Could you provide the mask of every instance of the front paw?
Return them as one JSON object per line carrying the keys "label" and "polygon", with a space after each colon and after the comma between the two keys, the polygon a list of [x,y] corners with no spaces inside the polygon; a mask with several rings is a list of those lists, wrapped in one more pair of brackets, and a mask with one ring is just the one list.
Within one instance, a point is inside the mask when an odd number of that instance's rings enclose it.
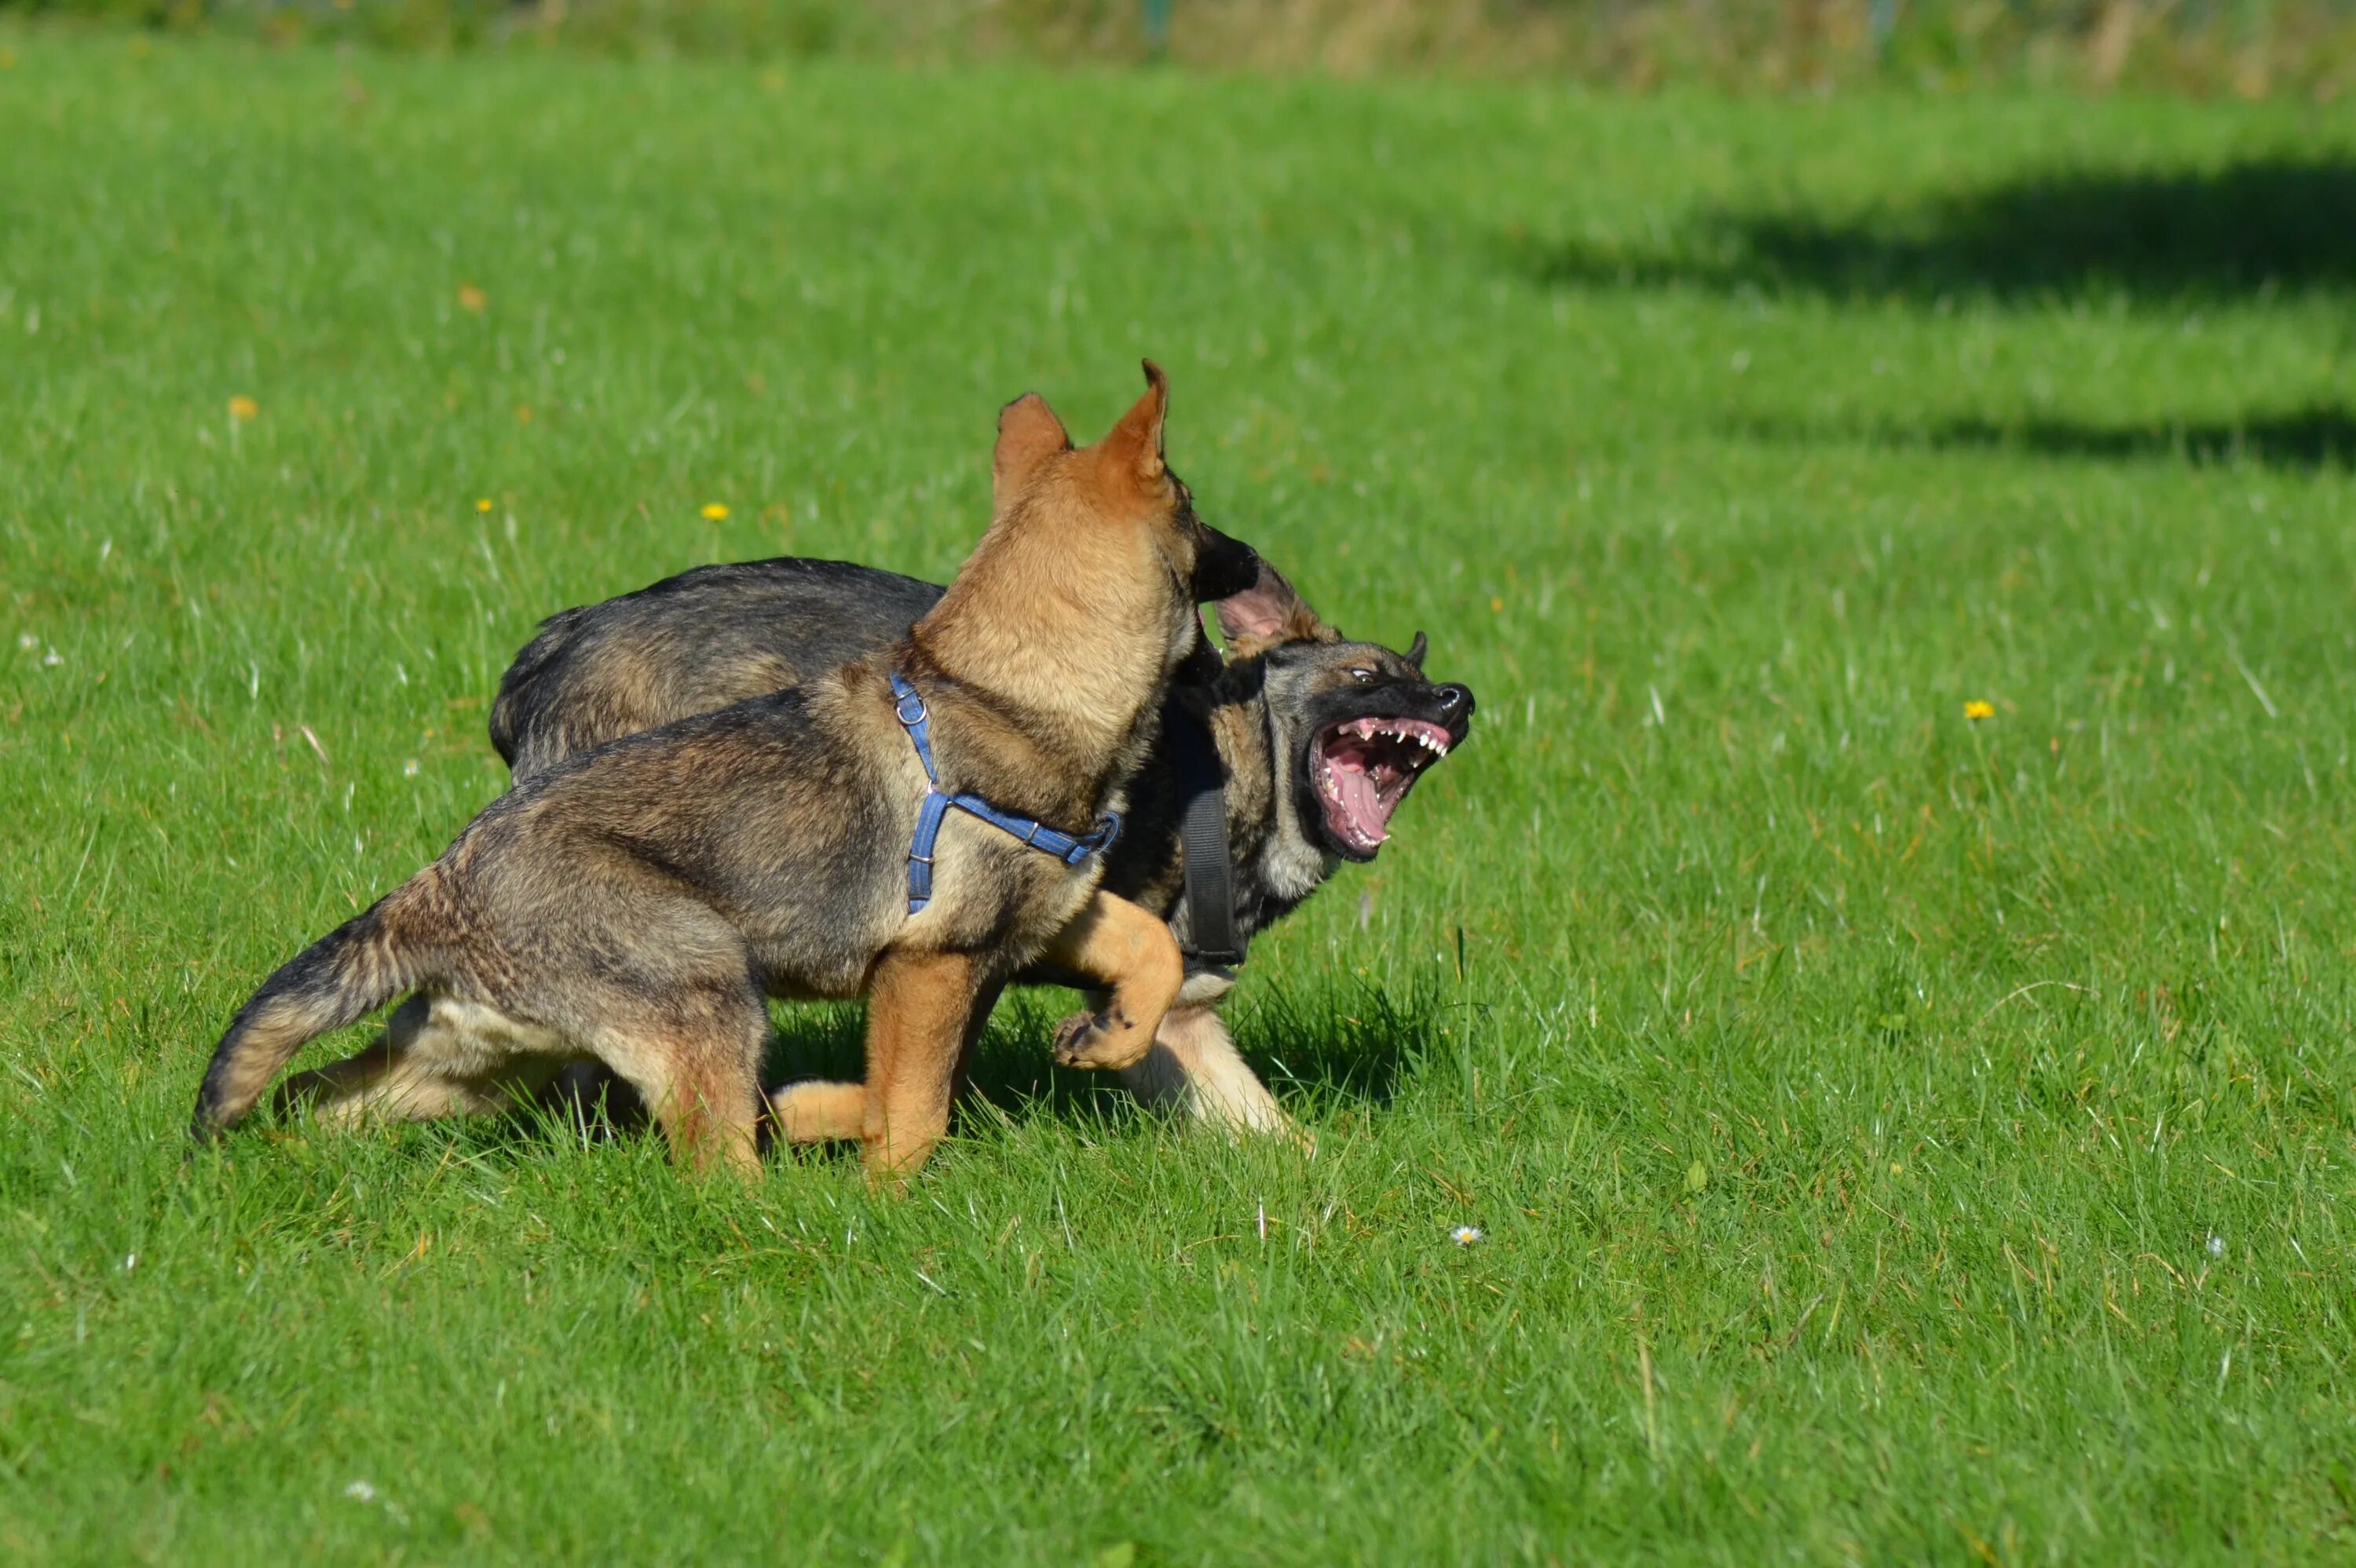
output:
{"label": "front paw", "polygon": [[1066,1019],[1057,1025],[1054,1038],[1054,1060],[1062,1067],[1088,1070],[1120,1070],[1133,1066],[1144,1058],[1152,1044],[1152,1034],[1140,1029],[1116,1006],[1101,1013],[1081,1013]]}

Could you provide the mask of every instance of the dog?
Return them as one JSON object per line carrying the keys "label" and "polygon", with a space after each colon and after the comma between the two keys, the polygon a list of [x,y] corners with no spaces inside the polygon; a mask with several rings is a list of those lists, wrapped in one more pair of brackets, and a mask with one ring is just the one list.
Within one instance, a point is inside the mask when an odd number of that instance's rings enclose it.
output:
{"label": "dog", "polygon": [[409,992],[369,1049],[288,1086],[336,1121],[495,1109],[580,1058],[597,1061],[637,1093],[684,1166],[755,1172],[766,996],[869,999],[865,1088],[819,1099],[822,1115],[856,1126],[872,1173],[911,1172],[946,1133],[951,1079],[984,1002],[1021,965],[1043,960],[1086,976],[1106,1000],[1058,1032],[1057,1057],[1070,1065],[1123,1067],[1142,1056],[1183,980],[1179,950],[1161,918],[1098,888],[1103,858],[1173,674],[1202,644],[1197,603],[1253,581],[1253,552],[1201,522],[1163,454],[1168,380],[1149,360],[1146,393],[1101,442],[1078,451],[1045,401],[1031,393],[1003,409],[993,459],[993,520],[952,584],[905,636],[870,656],[798,685],[616,741],[535,774],[484,810],[434,864],[280,968],[238,1012],[212,1055],[191,1130],[208,1139],[238,1122],[301,1045]]}
{"label": "dog", "polygon": [[[1425,678],[1426,639],[1419,632],[1408,653],[1347,639],[1320,618],[1275,569],[1262,562],[1254,586],[1215,604],[1228,657],[1199,656],[1183,668],[1164,706],[1158,737],[1130,787],[1129,826],[1108,857],[1104,888],[1167,919],[1188,959],[1186,983],[1146,1057],[1118,1075],[1142,1101],[1229,1131],[1301,1135],[1243,1059],[1216,1012],[1251,936],[1305,900],[1345,861],[1371,861],[1387,837],[1387,822],[1421,773],[1465,740],[1475,704],[1470,688]],[[853,661],[903,635],[942,595],[937,585],[873,568],[830,560],[783,558],[697,568],[638,592],[552,615],[504,674],[490,717],[490,740],[521,781],[582,751]],[[835,1129],[803,1085],[781,1091],[777,1108],[795,1136],[817,1139]],[[1219,866],[1188,878],[1188,851],[1207,836]],[[1052,982],[1059,977],[1035,965],[1019,979]],[[1202,832],[1206,804],[1216,828]]]}

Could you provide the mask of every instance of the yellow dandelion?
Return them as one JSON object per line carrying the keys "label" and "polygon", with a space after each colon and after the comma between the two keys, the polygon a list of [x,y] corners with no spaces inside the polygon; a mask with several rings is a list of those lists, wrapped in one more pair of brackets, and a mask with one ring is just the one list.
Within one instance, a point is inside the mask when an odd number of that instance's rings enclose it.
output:
{"label": "yellow dandelion", "polygon": [[705,504],[701,509],[701,516],[706,519],[716,522],[725,519],[730,514],[730,509],[725,504],[715,501]]}
{"label": "yellow dandelion", "polygon": [[519,424],[528,424],[532,421],[534,415],[532,408],[529,405],[519,405],[514,414]]}
{"label": "yellow dandelion", "polygon": [[487,293],[471,283],[461,283],[457,292],[457,301],[461,307],[469,313],[479,314],[486,308],[487,302]]}
{"label": "yellow dandelion", "polygon": [[228,411],[232,419],[238,421],[251,421],[258,416],[259,409],[257,401],[250,396],[241,394],[231,396],[228,401]]}
{"label": "yellow dandelion", "polygon": [[1976,722],[1992,719],[1996,711],[1992,703],[1983,699],[1970,699],[1964,704],[1964,714],[1967,720]]}
{"label": "yellow dandelion", "polygon": [[490,497],[481,497],[477,500],[475,504],[476,510],[479,513],[487,514],[493,509],[494,502]]}
{"label": "yellow dandelion", "polygon": [[1501,613],[1505,607],[1505,602],[1502,597],[1493,597],[1490,602],[1490,607],[1493,613]]}

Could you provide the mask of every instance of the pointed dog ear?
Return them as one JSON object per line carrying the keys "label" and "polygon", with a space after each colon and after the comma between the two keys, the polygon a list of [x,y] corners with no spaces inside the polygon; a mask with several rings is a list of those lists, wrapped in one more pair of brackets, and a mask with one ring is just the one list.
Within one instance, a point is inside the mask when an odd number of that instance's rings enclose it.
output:
{"label": "pointed dog ear", "polygon": [[1004,406],[999,416],[997,439],[992,460],[993,511],[1003,510],[1048,457],[1071,450],[1072,444],[1064,424],[1040,395],[1030,391]]}
{"label": "pointed dog ear", "polygon": [[1337,642],[1340,635],[1323,622],[1287,580],[1262,558],[1255,586],[1216,603],[1215,609],[1221,631],[1231,656],[1248,656],[1280,644],[1298,641]]}
{"label": "pointed dog ear", "polygon": [[1168,400],[1168,378],[1150,358],[1142,362],[1149,389],[1099,443],[1108,467],[1128,474],[1140,487],[1156,486],[1164,476],[1163,435]]}
{"label": "pointed dog ear", "polygon": [[1406,662],[1416,668],[1419,674],[1422,673],[1428,650],[1428,642],[1425,633],[1419,630],[1408,651],[1404,656]]}

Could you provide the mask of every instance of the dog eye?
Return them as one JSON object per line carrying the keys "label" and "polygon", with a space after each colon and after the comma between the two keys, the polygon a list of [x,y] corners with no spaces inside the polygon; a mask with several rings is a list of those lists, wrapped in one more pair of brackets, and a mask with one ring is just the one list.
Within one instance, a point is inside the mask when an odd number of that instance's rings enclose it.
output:
{"label": "dog eye", "polygon": [[1358,667],[1354,667],[1347,669],[1346,673],[1360,685],[1371,684],[1376,679],[1376,674],[1373,669]]}

